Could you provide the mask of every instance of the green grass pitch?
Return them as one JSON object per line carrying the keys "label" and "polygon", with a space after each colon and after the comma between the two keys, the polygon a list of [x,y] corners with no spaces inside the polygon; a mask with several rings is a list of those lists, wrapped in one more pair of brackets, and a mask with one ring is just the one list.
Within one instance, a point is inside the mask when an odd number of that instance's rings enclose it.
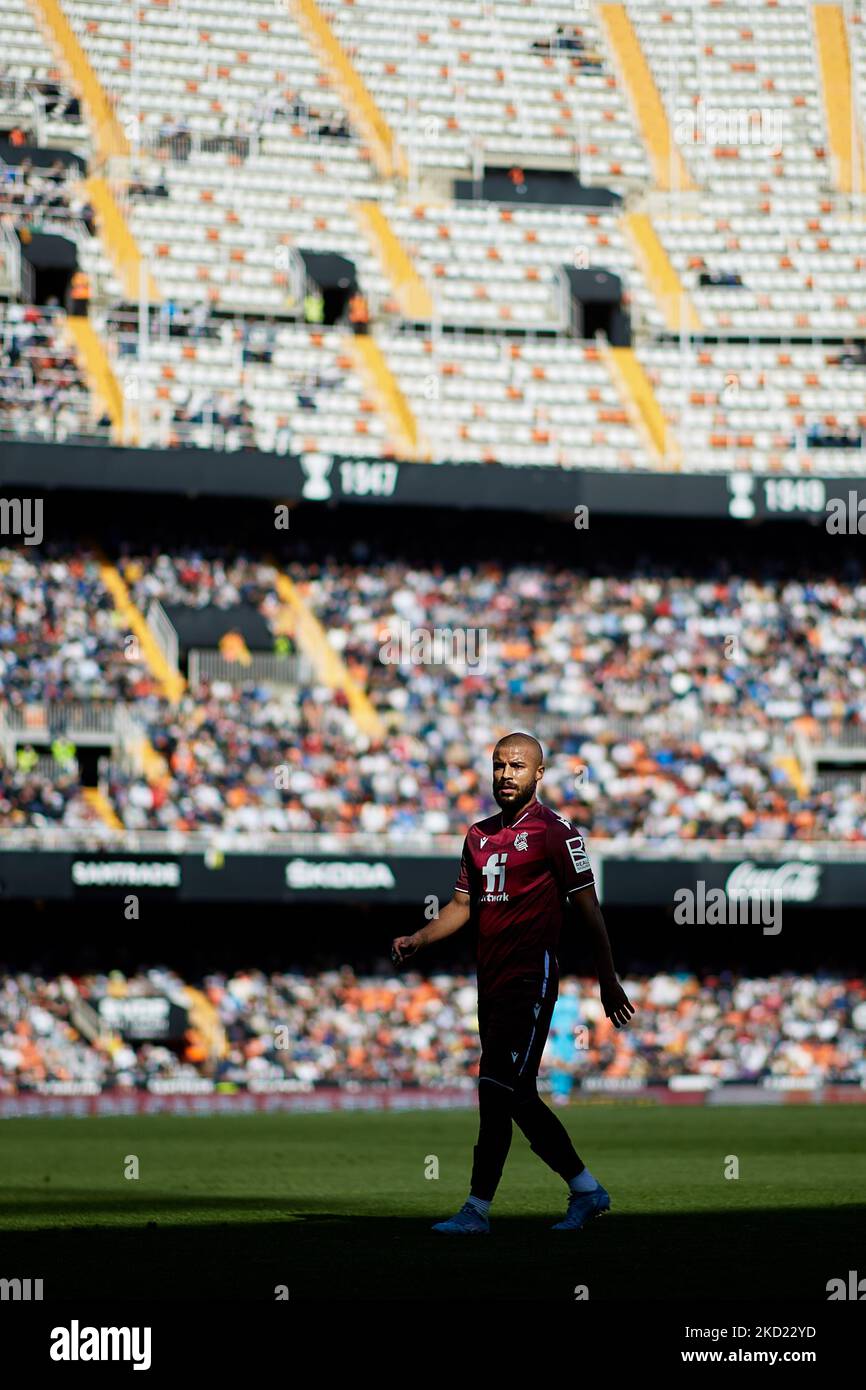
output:
{"label": "green grass pitch", "polygon": [[[469,1239],[436,1235],[429,1227],[455,1211],[466,1197],[477,1115],[468,1112],[9,1120],[0,1129],[2,1277],[44,1278],[44,1299],[274,1299],[276,1286],[286,1286],[291,1300],[575,1298],[576,1286],[587,1285],[590,1299],[826,1299],[826,1282],[862,1265],[866,1183],[866,1110],[861,1106],[680,1108],[630,1103],[586,1103],[559,1111],[585,1163],[610,1191],[614,1209],[578,1234],[549,1230],[565,1212],[565,1186],[531,1151],[517,1128],[491,1216],[491,1235]],[[138,1180],[123,1177],[131,1155],[139,1160]],[[737,1180],[723,1176],[731,1155],[740,1162]]]}

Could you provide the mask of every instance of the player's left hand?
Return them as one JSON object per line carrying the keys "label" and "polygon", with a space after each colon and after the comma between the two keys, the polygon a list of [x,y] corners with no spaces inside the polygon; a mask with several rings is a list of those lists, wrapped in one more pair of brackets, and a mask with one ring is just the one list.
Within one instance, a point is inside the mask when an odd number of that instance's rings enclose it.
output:
{"label": "player's left hand", "polygon": [[391,952],[391,958],[394,963],[401,964],[418,950],[418,943],[414,935],[393,938]]}
{"label": "player's left hand", "polygon": [[616,1028],[626,1026],[635,1010],[618,980],[600,981],[600,997],[606,1016],[610,1018]]}

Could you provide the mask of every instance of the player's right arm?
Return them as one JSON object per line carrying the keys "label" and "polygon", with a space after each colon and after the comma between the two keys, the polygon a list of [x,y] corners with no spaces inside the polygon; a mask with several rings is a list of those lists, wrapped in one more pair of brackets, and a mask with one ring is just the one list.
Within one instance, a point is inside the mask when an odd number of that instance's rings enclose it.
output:
{"label": "player's right arm", "polygon": [[411,936],[399,937],[392,942],[392,959],[399,964],[420,949],[457,932],[469,921],[471,914],[472,869],[467,837],[464,842],[459,872],[453,897],[432,921]]}
{"label": "player's right arm", "polygon": [[418,950],[455,933],[467,923],[471,914],[469,894],[456,891],[453,897],[433,920],[412,935],[397,937],[392,943],[392,957],[398,962],[404,961]]}

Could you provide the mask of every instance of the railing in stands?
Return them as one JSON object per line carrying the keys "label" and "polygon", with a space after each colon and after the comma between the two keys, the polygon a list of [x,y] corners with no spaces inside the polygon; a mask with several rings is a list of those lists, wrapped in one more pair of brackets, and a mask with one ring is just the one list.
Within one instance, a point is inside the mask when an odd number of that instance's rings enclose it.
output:
{"label": "railing in stands", "polygon": [[117,713],[120,707],[117,702],[38,702],[19,707],[6,706],[4,711],[5,727],[19,742],[22,737],[62,733],[76,741],[98,736],[102,741],[115,738]]}
{"label": "railing in stands", "polygon": [[21,269],[22,263],[19,238],[13,233],[9,219],[0,215],[0,292],[14,299],[18,299],[21,293],[22,285]]}
{"label": "railing in stands", "polygon": [[[108,847],[129,854],[165,855],[213,853],[237,854],[312,855],[341,859],[387,855],[398,859],[445,855],[459,858],[463,842],[463,835],[404,834],[396,837],[358,833],[342,835],[313,832],[286,833],[203,831],[113,831],[98,823],[80,828],[67,827],[0,829],[0,851],[103,851]],[[785,841],[761,839],[683,840],[675,835],[666,840],[649,843],[633,836],[607,839],[589,832],[589,848],[594,860],[639,858],[644,861],[758,859],[769,862],[866,862],[866,844],[831,841]],[[574,816],[575,824],[583,823],[580,814]]]}
{"label": "railing in stands", "polygon": [[172,670],[178,671],[179,667],[179,642],[177,632],[159,600],[153,599],[147,611],[147,621],[153,633],[157,643]]}
{"label": "railing in stands", "polygon": [[70,1001],[69,1009],[70,1019],[79,1033],[93,1043],[105,1033],[105,1028],[97,1012],[76,990]]}
{"label": "railing in stands", "polygon": [[50,782],[55,783],[64,778],[77,782],[80,774],[79,764],[77,758],[72,758],[62,763],[49,753],[37,757],[36,763],[31,770],[33,774]]}
{"label": "railing in stands", "polygon": [[[624,740],[639,739],[645,741],[661,735],[695,738],[704,733],[741,735],[762,731],[760,727],[751,719],[689,718],[667,710],[662,712],[630,716],[588,715],[584,716],[564,711],[560,714],[546,713],[534,717],[533,726],[541,737],[551,739],[578,732],[584,738],[611,735]],[[788,722],[780,720],[764,731],[771,736],[782,731]]]}
{"label": "railing in stands", "polygon": [[235,685],[245,684],[251,682],[277,686],[294,686],[310,682],[313,678],[312,666],[302,654],[291,654],[284,656],[272,653],[251,653],[249,664],[226,660],[219,651],[211,649],[190,649],[188,661],[189,683],[194,689],[202,678],[210,681],[225,681]]}

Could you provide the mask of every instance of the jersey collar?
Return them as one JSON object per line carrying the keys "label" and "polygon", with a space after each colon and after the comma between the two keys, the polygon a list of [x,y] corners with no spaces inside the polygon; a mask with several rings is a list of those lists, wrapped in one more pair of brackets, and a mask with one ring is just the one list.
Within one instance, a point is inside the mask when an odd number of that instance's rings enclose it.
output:
{"label": "jersey collar", "polygon": [[541,805],[537,800],[529,807],[514,821],[505,826],[502,818],[503,814],[500,810],[500,829],[516,829],[518,825],[526,819],[534,814]]}

